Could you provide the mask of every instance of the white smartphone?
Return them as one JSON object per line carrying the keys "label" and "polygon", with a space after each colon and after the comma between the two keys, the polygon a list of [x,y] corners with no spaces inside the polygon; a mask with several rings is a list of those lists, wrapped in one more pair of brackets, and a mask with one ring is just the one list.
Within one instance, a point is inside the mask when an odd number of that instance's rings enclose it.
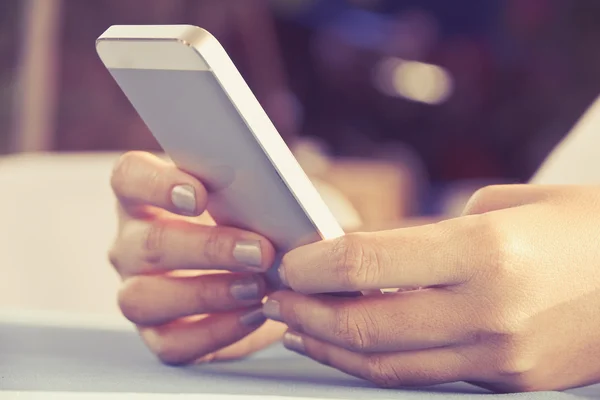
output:
{"label": "white smartphone", "polygon": [[[336,238],[344,234],[342,229],[300,166],[220,43],[207,31],[198,27],[185,25],[168,25],[154,26],[142,25],[138,26],[112,26],[98,38],[96,48],[102,61],[166,153],[179,168],[199,178],[209,189],[208,211],[217,223],[249,230],[261,234],[270,239],[281,254],[299,246],[320,240]],[[268,276],[273,284],[280,285],[273,267]]]}

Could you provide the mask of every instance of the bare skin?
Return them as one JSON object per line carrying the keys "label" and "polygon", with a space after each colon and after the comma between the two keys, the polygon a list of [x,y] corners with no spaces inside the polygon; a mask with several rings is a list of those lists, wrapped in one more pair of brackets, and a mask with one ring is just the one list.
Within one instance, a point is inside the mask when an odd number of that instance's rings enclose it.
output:
{"label": "bare skin", "polygon": [[[598,102],[534,177],[534,183],[567,183],[583,171],[579,186],[518,185],[485,187],[474,195],[461,217],[439,222],[400,223],[404,228],[377,232],[350,234],[342,238],[301,247],[286,255],[280,272],[292,290],[270,293],[261,274],[272,264],[274,250],[269,241],[253,233],[216,225],[205,212],[206,191],[202,183],[167,162],[145,153],[127,153],[116,165],[111,184],[119,201],[119,232],[111,253],[111,261],[124,280],[118,300],[125,316],[135,323],[148,346],[163,362],[177,364],[239,358],[256,351],[284,337],[285,346],[327,365],[387,387],[418,386],[464,380],[501,392],[561,389],[600,382],[598,327],[600,323],[600,251],[596,241],[600,234],[600,188],[592,185],[600,181],[600,169],[590,151],[584,158],[581,152],[597,147],[600,106]],[[331,298],[318,292],[368,290],[393,287],[403,289],[396,293],[351,299]]]}
{"label": "bare skin", "polygon": [[[430,225],[372,233],[350,234],[332,241],[325,241],[293,250],[284,258],[281,273],[292,290],[272,294],[264,307],[266,315],[291,327],[283,340],[287,347],[320,362],[386,387],[419,386],[466,380],[501,392],[564,389],[600,381],[598,326],[600,322],[600,249],[596,243],[600,233],[600,187],[516,185],[489,187],[474,195],[462,217]],[[326,292],[381,289],[389,287],[426,288],[422,290],[351,299],[313,295]]]}
{"label": "bare skin", "polygon": [[141,336],[152,351],[165,363],[176,364],[239,358],[261,349],[280,339],[285,328],[282,324],[265,320],[260,311],[263,299],[269,292],[262,274],[273,263],[274,251],[269,241],[258,235],[232,228],[216,226],[204,211],[207,197],[206,190],[198,180],[179,170],[173,165],[146,153],[132,152],[123,156],[114,168],[112,186],[119,201],[119,233],[110,254],[111,261],[122,278],[119,302],[122,311],[126,317],[138,326]]}

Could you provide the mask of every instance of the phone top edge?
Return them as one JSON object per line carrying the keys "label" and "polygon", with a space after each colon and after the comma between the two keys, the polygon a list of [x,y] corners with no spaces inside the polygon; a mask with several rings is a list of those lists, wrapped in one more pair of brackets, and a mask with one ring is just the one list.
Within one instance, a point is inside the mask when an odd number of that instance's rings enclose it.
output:
{"label": "phone top edge", "polygon": [[186,41],[192,43],[199,37],[212,36],[209,32],[202,28],[192,25],[113,25],[108,28],[96,41],[109,40],[134,39],[154,39],[163,40],[168,39]]}
{"label": "phone top edge", "polygon": [[[109,69],[146,69],[169,70],[207,71],[211,69],[198,50],[206,42],[218,42],[207,30],[191,25],[112,25],[96,41],[96,50],[104,65]],[[181,46],[172,46],[173,42],[181,43]]]}

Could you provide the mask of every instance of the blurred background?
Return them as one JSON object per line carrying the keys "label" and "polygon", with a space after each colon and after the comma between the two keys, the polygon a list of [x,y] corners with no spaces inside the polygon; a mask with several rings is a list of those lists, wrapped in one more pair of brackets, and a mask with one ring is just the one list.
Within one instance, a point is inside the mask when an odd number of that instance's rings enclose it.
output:
{"label": "blurred background", "polygon": [[[0,0],[0,152],[6,156],[0,166],[0,182],[10,209],[1,216],[4,226],[19,226],[17,208],[36,215],[37,224],[61,224],[62,228],[38,237],[40,244],[63,238],[73,248],[90,246],[86,234],[77,243],[71,233],[90,230],[90,225],[73,218],[74,206],[86,204],[80,215],[110,213],[107,180],[112,155],[131,149],[161,151],[153,138],[98,59],[94,45],[96,38],[112,24],[193,24],[207,29],[221,41],[274,123],[311,177],[321,180],[350,200],[365,224],[377,227],[407,218],[459,213],[466,198],[478,187],[494,182],[526,182],[549,152],[562,139],[600,91],[600,1],[594,0],[91,0]],[[14,255],[8,262],[19,266],[30,247],[15,245],[13,229],[2,232]],[[64,245],[46,251],[73,263],[73,256]],[[27,229],[21,234],[30,244],[36,230]],[[67,218],[81,224],[66,227]],[[52,195],[58,203],[49,206]],[[109,229],[93,225],[92,230]]]}
{"label": "blurred background", "polygon": [[595,0],[454,0],[148,0],[0,0],[0,152],[40,151],[75,152],[121,151],[131,149],[159,150],[157,144],[98,60],[93,41],[111,24],[194,24],[206,28],[221,41],[289,145],[334,157],[386,160],[408,168],[415,197],[406,200],[409,213],[422,215],[440,211],[440,198],[447,188],[473,181],[526,181],[555,144],[564,136],[600,90],[600,3]]}
{"label": "blurred background", "polygon": [[386,160],[404,165],[412,178],[417,201],[412,203],[410,213],[425,214],[439,211],[439,190],[464,181],[526,181],[551,149],[566,133],[600,91],[600,3],[595,0],[454,0],[158,0],[0,0],[0,152],[38,151],[77,152],[119,151],[131,149],[160,150],[154,140],[99,61],[94,48],[94,40],[111,24],[194,24],[206,28],[220,40],[290,146],[339,157]]}

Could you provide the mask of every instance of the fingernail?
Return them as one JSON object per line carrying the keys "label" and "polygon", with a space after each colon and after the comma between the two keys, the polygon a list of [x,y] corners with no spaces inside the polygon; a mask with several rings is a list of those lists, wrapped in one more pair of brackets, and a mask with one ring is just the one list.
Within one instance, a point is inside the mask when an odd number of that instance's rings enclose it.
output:
{"label": "fingernail", "polygon": [[305,354],[305,348],[303,338],[299,335],[295,333],[289,331],[284,334],[283,341],[284,346],[288,349],[296,352],[301,354]]}
{"label": "fingernail", "polygon": [[263,306],[263,311],[264,315],[268,318],[276,321],[283,322],[282,320],[280,308],[280,304],[277,300],[268,299]]}
{"label": "fingernail", "polygon": [[278,273],[280,281],[281,281],[282,285],[289,288],[289,286],[286,275],[283,265],[281,265],[278,269]]}
{"label": "fingernail", "polygon": [[255,326],[260,325],[266,321],[266,318],[261,308],[249,312],[240,317],[240,321],[243,325],[250,326]]}
{"label": "fingernail", "polygon": [[196,215],[196,200],[195,189],[190,185],[178,185],[173,188],[171,192],[171,199],[173,204],[181,213],[189,215]]}
{"label": "fingernail", "polygon": [[260,300],[261,296],[261,289],[259,284],[255,278],[250,277],[234,282],[231,286],[230,291],[233,297],[237,300],[243,301],[254,300]]}
{"label": "fingernail", "polygon": [[261,248],[260,241],[256,240],[246,240],[244,241],[239,241],[235,246],[233,253],[234,258],[239,262],[254,268],[258,268],[262,269],[262,252]]}

